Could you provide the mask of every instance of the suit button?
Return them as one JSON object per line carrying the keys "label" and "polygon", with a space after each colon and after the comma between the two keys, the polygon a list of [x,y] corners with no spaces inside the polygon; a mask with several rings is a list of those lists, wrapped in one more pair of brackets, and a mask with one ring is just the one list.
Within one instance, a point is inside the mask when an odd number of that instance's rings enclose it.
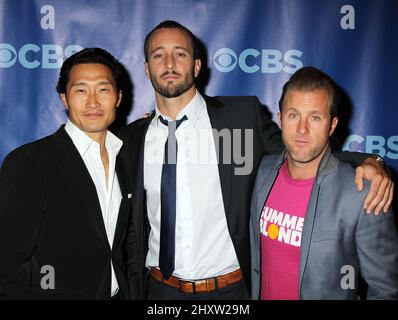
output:
{"label": "suit button", "polygon": [[258,273],[259,273],[259,270],[258,269],[254,269],[255,272]]}

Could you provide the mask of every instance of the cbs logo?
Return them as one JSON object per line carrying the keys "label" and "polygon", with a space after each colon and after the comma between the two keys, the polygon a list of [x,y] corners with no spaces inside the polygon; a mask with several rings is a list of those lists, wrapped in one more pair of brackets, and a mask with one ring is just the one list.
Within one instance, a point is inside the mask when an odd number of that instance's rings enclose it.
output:
{"label": "cbs logo", "polygon": [[377,154],[384,157],[394,160],[398,160],[398,136],[394,135],[386,138],[384,136],[376,135],[371,135],[363,136],[354,134],[349,136],[346,141],[343,147],[343,150],[353,151],[357,151]]}
{"label": "cbs logo", "polygon": [[231,48],[221,48],[214,54],[213,61],[215,68],[219,71],[225,73],[233,71],[238,66],[244,73],[253,73],[257,72],[266,73],[275,73],[284,72],[292,74],[303,66],[303,62],[299,59],[303,53],[299,50],[294,49],[288,50],[283,54],[280,50],[272,49],[262,49],[261,52],[252,48],[244,49],[238,56]]}
{"label": "cbs logo", "polygon": [[30,43],[23,45],[18,51],[11,44],[5,43],[0,43],[0,68],[10,68],[18,61],[24,68],[31,69],[37,68],[40,66],[45,69],[57,69],[62,65],[63,57],[68,57],[77,52],[82,50],[83,47],[76,45],[70,45],[63,50],[61,46],[53,44],[43,44],[41,47],[36,44]]}

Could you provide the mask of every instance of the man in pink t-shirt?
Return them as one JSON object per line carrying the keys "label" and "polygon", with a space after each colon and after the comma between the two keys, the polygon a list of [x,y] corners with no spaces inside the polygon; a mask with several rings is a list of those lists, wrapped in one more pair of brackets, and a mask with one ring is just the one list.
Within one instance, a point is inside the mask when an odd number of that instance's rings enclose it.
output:
{"label": "man in pink t-shirt", "polygon": [[294,179],[289,175],[287,167],[287,162],[284,162],[278,176],[262,211],[260,221],[261,243],[261,264],[262,268],[261,289],[261,299],[268,300],[282,299],[294,300],[298,300],[298,276],[301,240],[302,229],[309,198],[313,184],[314,178],[304,179]]}
{"label": "man in pink t-shirt", "polygon": [[280,104],[279,116],[285,150],[281,156],[264,156],[258,172],[252,197],[250,229],[252,264],[252,298],[268,300],[328,299],[358,299],[361,293],[358,286],[360,277],[368,284],[367,298],[380,299],[398,299],[398,237],[392,213],[380,216],[366,215],[363,204],[368,184],[362,192],[357,191],[351,180],[355,174],[354,169],[336,159],[329,148],[329,139],[338,123],[337,112],[336,85],[328,75],[313,67],[305,67],[296,72],[284,86]]}

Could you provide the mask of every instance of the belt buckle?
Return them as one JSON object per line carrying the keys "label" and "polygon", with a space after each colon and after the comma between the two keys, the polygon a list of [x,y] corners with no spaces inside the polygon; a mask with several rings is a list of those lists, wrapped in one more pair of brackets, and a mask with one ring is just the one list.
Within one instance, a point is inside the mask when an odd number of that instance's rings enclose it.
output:
{"label": "belt buckle", "polygon": [[196,288],[195,281],[185,280],[179,280],[179,291],[182,292],[182,291],[181,287],[182,289],[181,283],[188,283],[192,284],[193,294],[196,294]]}

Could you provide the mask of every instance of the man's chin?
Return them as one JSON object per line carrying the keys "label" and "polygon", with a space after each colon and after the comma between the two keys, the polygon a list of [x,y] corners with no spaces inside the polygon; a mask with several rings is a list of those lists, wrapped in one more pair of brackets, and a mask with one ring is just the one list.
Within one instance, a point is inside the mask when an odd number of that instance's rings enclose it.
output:
{"label": "man's chin", "polygon": [[[158,85],[154,86],[155,90],[161,95],[166,98],[175,98],[180,96],[189,90],[194,84],[193,82],[189,84],[174,84],[170,83],[166,86],[160,86]],[[151,83],[154,85],[154,82]]]}
{"label": "man's chin", "polygon": [[180,92],[176,90],[172,90],[174,91],[164,91],[164,94],[162,94],[164,97],[169,98],[175,98],[181,95],[184,92]]}
{"label": "man's chin", "polygon": [[82,130],[88,133],[97,133],[107,131],[108,127],[109,126],[103,125],[86,125]]}
{"label": "man's chin", "polygon": [[296,162],[299,163],[303,164],[307,164],[318,159],[322,154],[323,153],[308,153],[304,154],[294,153],[289,153],[290,158]]}
{"label": "man's chin", "polygon": [[182,94],[184,93],[176,88],[174,89],[162,89],[156,90],[159,94],[166,98],[174,98],[178,97]]}
{"label": "man's chin", "polygon": [[298,163],[305,164],[306,164],[314,160],[313,158],[304,158],[292,157],[293,160]]}
{"label": "man's chin", "polygon": [[292,160],[296,162],[304,164],[308,163],[312,161],[316,158],[313,153],[292,152],[288,152],[289,155]]}

